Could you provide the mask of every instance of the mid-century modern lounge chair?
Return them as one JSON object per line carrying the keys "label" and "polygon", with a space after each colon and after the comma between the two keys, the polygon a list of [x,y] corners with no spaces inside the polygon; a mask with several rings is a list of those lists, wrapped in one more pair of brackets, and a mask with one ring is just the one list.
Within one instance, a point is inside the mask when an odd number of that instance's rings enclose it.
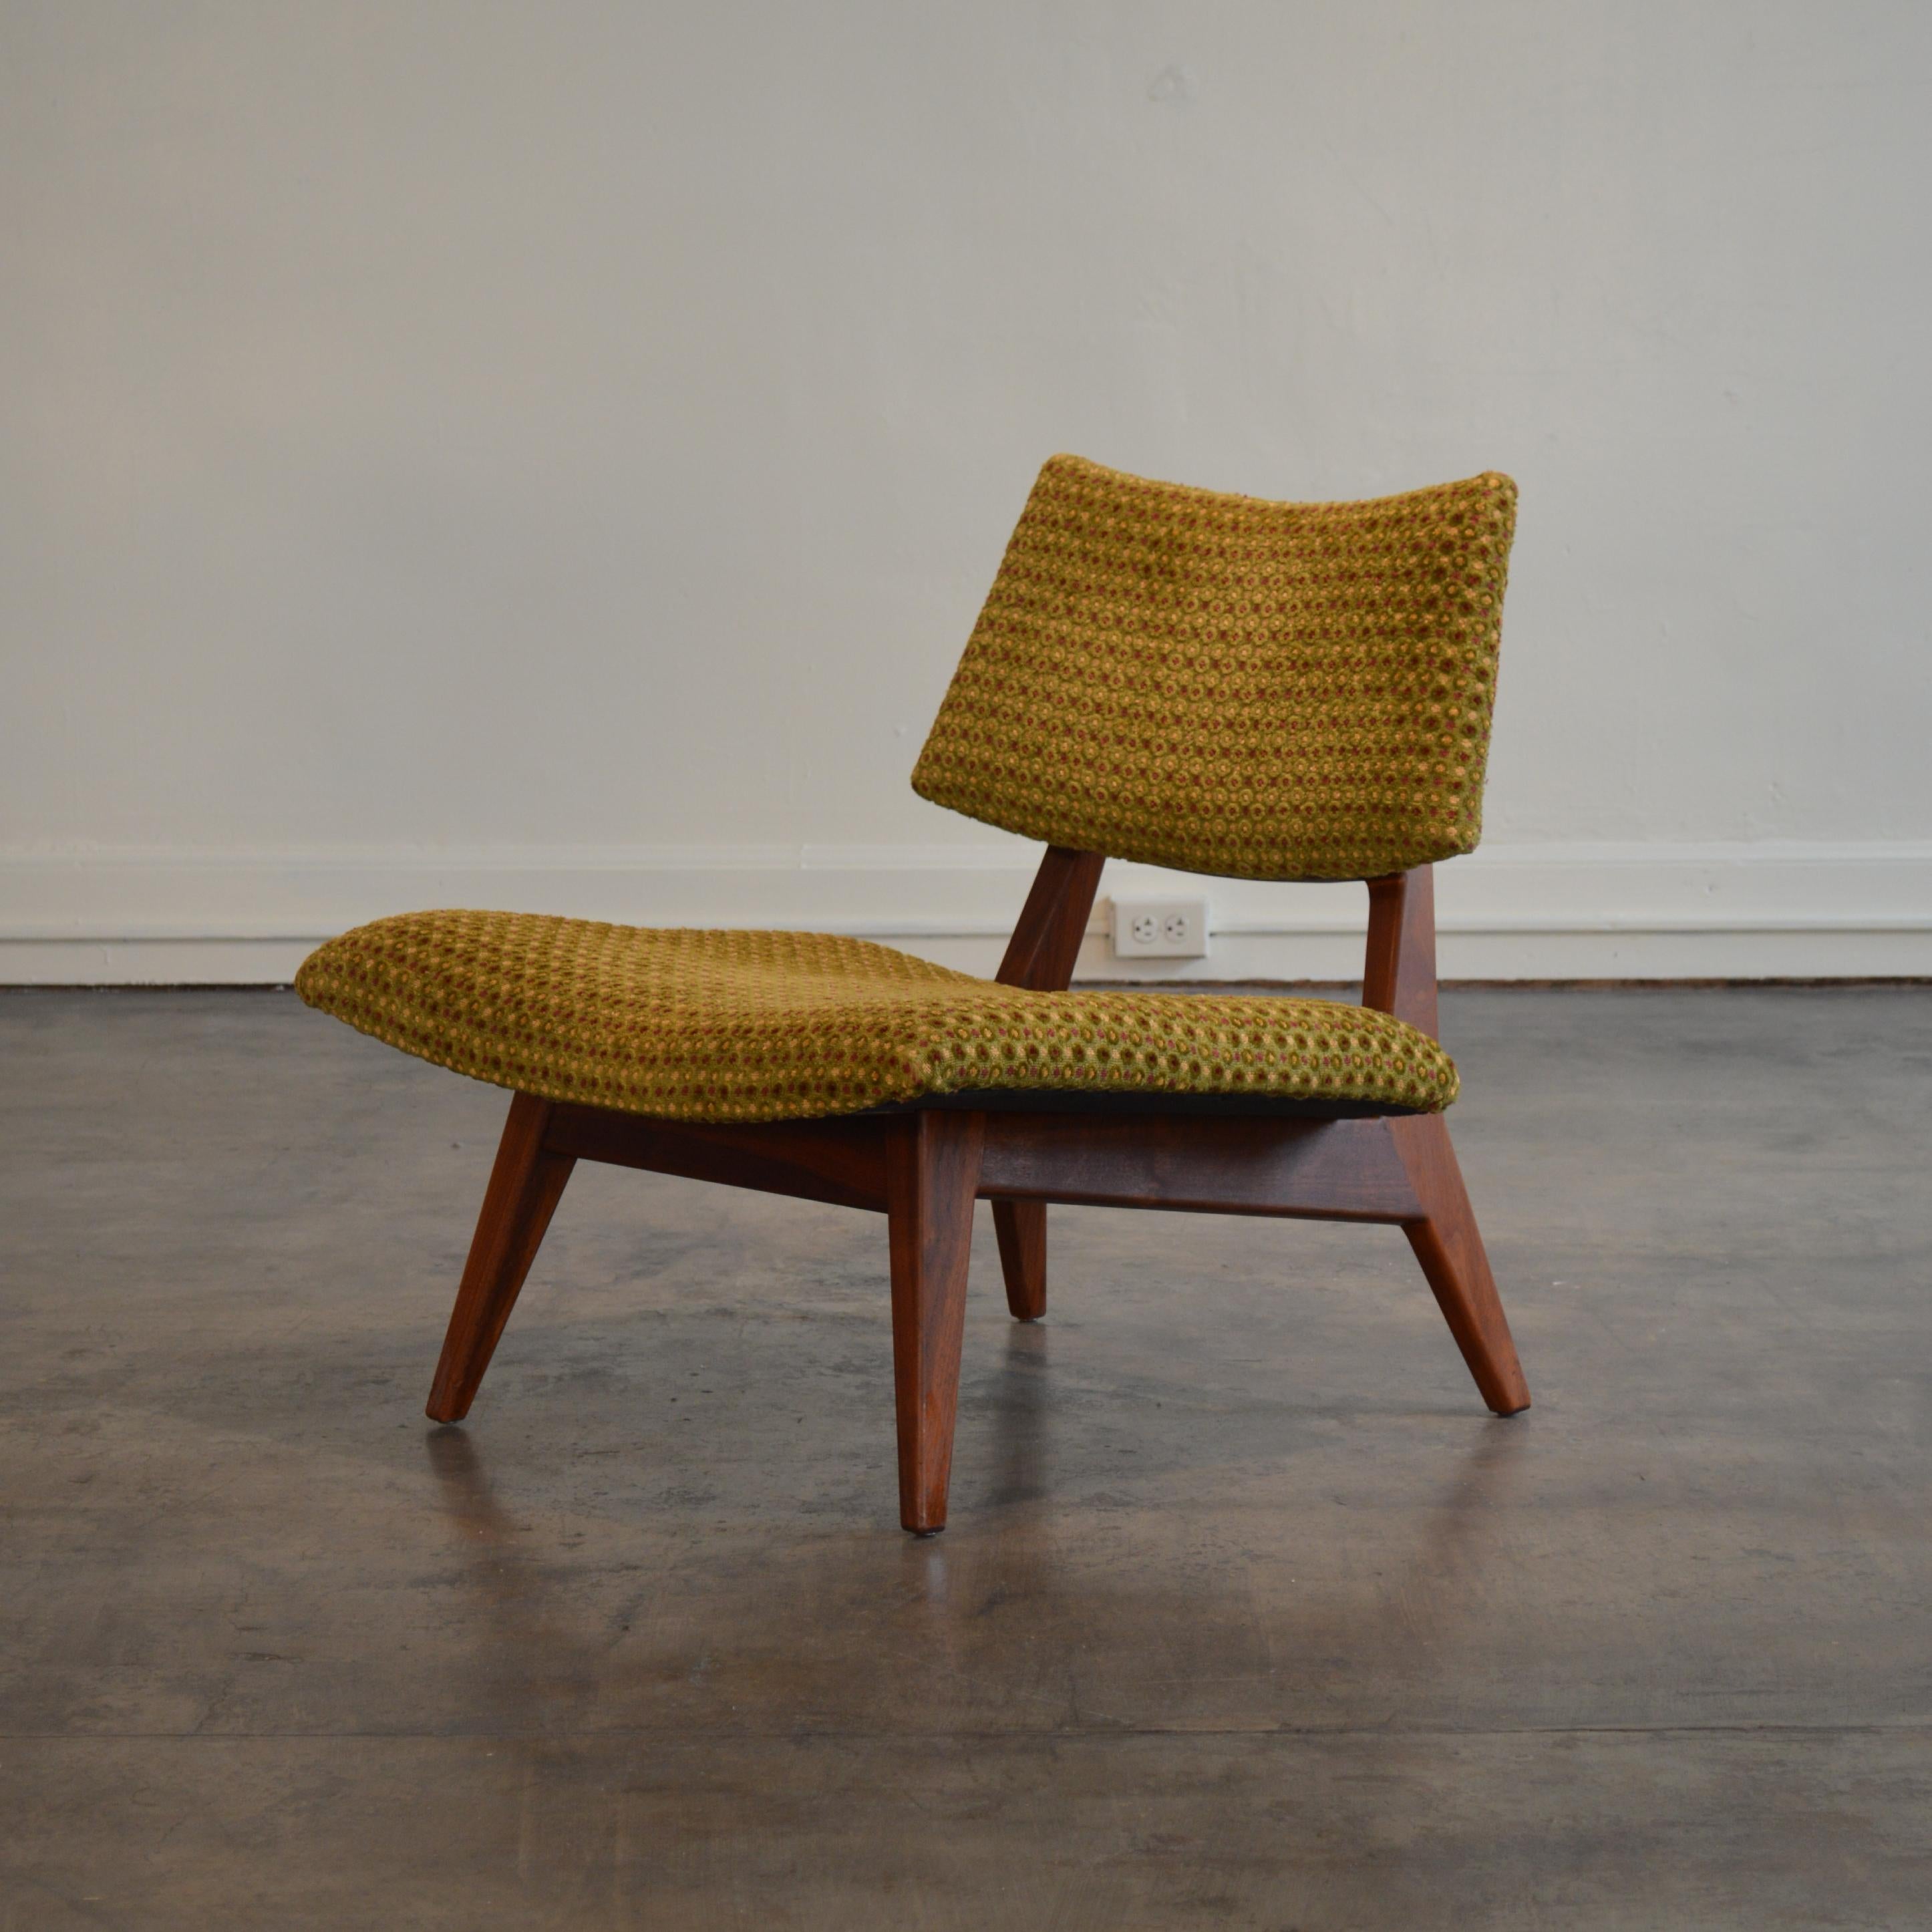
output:
{"label": "mid-century modern lounge chair", "polygon": [[[322,946],[298,975],[303,998],[375,1037],[514,1095],[428,1405],[439,1422],[466,1414],[576,1160],[590,1159],[884,1212],[888,1221],[902,1523],[923,1534],[945,1525],[974,1203],[991,1199],[1011,1313],[1028,1321],[1046,1312],[1047,1204],[1054,1202],[1378,1222],[1402,1226],[1485,1402],[1507,1415],[1530,1400],[1443,1118],[1459,1078],[1438,1040],[1432,865],[1477,843],[1515,487],[1495,473],[1378,500],[1313,505],[1258,500],[1150,482],[1062,455],[1044,466],[912,777],[922,796],[1048,846],[996,980],[990,982],[859,940],[794,932],[657,929],[496,912],[445,910],[380,920]],[[1220,876],[1274,880],[1365,880],[1369,905],[1363,1001],[1067,989],[1106,856]]]}

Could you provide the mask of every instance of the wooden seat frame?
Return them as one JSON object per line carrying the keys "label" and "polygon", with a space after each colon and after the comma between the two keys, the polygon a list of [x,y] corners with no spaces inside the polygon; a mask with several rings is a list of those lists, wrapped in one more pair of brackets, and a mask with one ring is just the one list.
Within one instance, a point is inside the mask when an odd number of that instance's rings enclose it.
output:
{"label": "wooden seat frame", "polygon": [[[862,1114],[755,1125],[693,1125],[518,1094],[512,1100],[427,1407],[430,1418],[452,1424],[466,1415],[576,1161],[590,1160],[886,1213],[888,1218],[901,1520],[907,1531],[929,1534],[944,1527],[958,1394],[969,1251],[975,1199],[991,1200],[1010,1309],[1016,1319],[1038,1320],[1046,1306],[1046,1206],[1052,1202],[1393,1223],[1402,1227],[1485,1403],[1502,1416],[1526,1409],[1531,1400],[1442,1114],[1286,1116],[1162,1112],[1158,1097],[1120,1096],[1117,1110],[1055,1112],[1036,1094],[1012,1106],[938,1100]],[[1438,1028],[1432,878],[1428,866],[1370,881],[1363,1001],[1435,1036]],[[997,977],[1003,983],[1052,992],[1067,988],[1100,880],[1103,854],[1048,847]]]}

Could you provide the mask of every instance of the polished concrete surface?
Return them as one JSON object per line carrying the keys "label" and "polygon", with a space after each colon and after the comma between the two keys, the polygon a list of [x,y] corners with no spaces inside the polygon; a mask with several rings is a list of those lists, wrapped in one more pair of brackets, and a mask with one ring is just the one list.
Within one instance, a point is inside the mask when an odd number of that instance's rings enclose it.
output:
{"label": "polished concrete surface", "polygon": [[269,994],[0,994],[0,1929],[301,1928],[1298,1928],[1926,1927],[1932,1912],[1932,988],[1451,994],[1444,1029],[1466,1074],[1453,1124],[1538,1405],[1509,1423],[1485,1414],[1396,1230],[1056,1209],[1049,1320],[1010,1324],[982,1209],[949,1532],[922,1543],[896,1529],[884,1223],[870,1215],[580,1167],[469,1424],[438,1430],[420,1412],[504,1102]]}

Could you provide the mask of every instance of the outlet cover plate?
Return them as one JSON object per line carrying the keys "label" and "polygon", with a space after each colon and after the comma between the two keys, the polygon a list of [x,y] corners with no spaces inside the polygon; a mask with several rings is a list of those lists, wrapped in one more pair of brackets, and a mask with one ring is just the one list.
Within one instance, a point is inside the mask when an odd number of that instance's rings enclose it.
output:
{"label": "outlet cover plate", "polygon": [[1208,952],[1208,909],[1205,898],[1118,898],[1112,902],[1112,945],[1116,957],[1173,958],[1206,957]]}

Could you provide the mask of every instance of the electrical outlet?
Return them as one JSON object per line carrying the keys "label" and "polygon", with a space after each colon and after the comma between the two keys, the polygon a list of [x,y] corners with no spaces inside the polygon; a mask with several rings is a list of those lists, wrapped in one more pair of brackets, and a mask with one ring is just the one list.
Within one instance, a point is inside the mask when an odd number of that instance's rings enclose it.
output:
{"label": "electrical outlet", "polygon": [[1124,958],[1187,958],[1206,956],[1208,952],[1208,909],[1204,899],[1116,899],[1112,903],[1112,944],[1116,956]]}

